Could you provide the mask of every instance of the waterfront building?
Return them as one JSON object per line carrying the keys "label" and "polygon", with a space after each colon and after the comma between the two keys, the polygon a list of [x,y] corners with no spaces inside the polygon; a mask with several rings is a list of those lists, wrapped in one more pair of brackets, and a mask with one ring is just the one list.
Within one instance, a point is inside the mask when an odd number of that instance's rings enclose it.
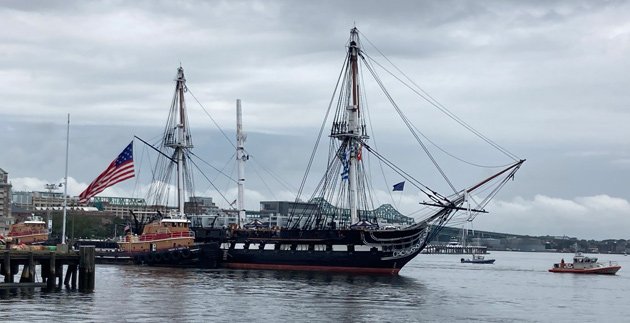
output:
{"label": "waterfront building", "polygon": [[197,215],[202,214],[218,214],[219,209],[213,201],[213,197],[204,197],[194,196],[189,198],[189,201],[184,203],[184,210],[185,214],[193,214]]}
{"label": "waterfront building", "polygon": [[[339,209],[324,201],[322,201],[319,197],[309,202],[270,201],[264,201],[260,202],[260,218],[261,222],[269,222],[273,225],[282,226],[286,226],[292,213],[294,220],[306,221],[306,217],[310,214],[314,214],[315,209],[319,206],[322,207],[321,213],[327,215],[339,215],[338,219],[345,221],[349,221],[350,217],[350,209]],[[373,210],[361,212],[361,217],[372,221],[376,220],[380,224],[403,225],[409,225],[414,223],[414,219],[401,214],[389,204],[384,204]]]}
{"label": "waterfront building", "polygon": [[510,250],[519,251],[538,252],[546,250],[545,245],[541,239],[533,237],[509,237],[505,239],[505,246]]}
{"label": "waterfront building", "polygon": [[10,225],[14,223],[11,211],[11,189],[12,185],[8,182],[8,173],[0,168],[0,234],[5,235],[8,233]]}
{"label": "waterfront building", "polygon": [[[95,207],[100,211],[112,214],[118,218],[131,219],[131,212],[134,212],[137,216],[151,213],[146,203],[145,199],[141,198],[108,197],[102,197],[98,196],[92,198],[91,205]],[[151,208],[152,211],[155,208]]]}
{"label": "waterfront building", "polygon": [[[63,206],[63,193],[51,191],[16,191],[12,193],[12,203],[13,207],[30,211],[39,210],[44,210],[58,208]],[[72,205],[72,199],[68,200],[68,205]]]}
{"label": "waterfront building", "polygon": [[260,214],[258,215],[260,222],[269,222],[273,226],[285,227],[288,223],[290,212],[294,214],[295,219],[297,219],[302,215],[307,215],[314,212],[312,211],[318,206],[312,203],[281,201],[262,201],[260,204]]}
{"label": "waterfront building", "polygon": [[[358,216],[362,219],[366,219],[373,222],[375,221],[381,224],[399,225],[406,226],[411,225],[416,221],[411,217],[405,216],[398,212],[391,204],[384,204],[373,210],[361,210]],[[331,215],[338,215],[338,219],[345,222],[350,221],[350,209],[341,209],[336,207],[319,197],[311,200],[310,202],[315,204],[320,205],[322,214]]]}
{"label": "waterfront building", "polygon": [[473,238],[472,240],[472,244],[475,245],[485,246],[492,250],[502,250],[506,248],[502,245],[502,241],[501,239],[493,238]]}
{"label": "waterfront building", "polygon": [[[241,225],[256,223],[266,227],[286,227],[289,223],[289,219],[300,222],[290,223],[299,227],[308,221],[309,215],[313,215],[319,212],[328,216],[335,215],[338,223],[339,219],[348,221],[350,216],[349,210],[336,208],[328,204],[320,203],[319,207],[324,206],[322,210],[317,210],[318,206],[317,202],[267,201],[261,201],[259,211],[246,210],[245,221]],[[234,209],[221,209],[214,204],[211,198],[203,197],[190,198],[185,207],[186,214],[190,216],[193,226],[202,227],[222,227],[238,223],[238,211]],[[371,221],[377,220],[380,225],[402,225],[414,223],[414,219],[401,214],[390,205],[387,204],[361,214],[365,218]]]}
{"label": "waterfront building", "polygon": [[[116,216],[114,217],[132,220],[131,211],[139,218],[154,216],[156,209],[166,216],[174,211],[170,208],[165,206],[147,205],[146,200],[142,198],[108,197],[97,196],[91,199],[89,207],[77,206],[79,200],[75,197],[69,198],[68,203],[69,210],[78,211],[97,211]],[[245,223],[257,220],[269,226],[286,226],[292,213],[293,220],[306,221],[308,215],[313,214],[317,204],[313,202],[261,201],[259,211],[250,210],[246,211]],[[13,201],[13,208],[38,214],[61,210],[63,205],[63,194],[52,191],[38,191],[32,192],[18,191],[12,193]],[[200,197],[190,197],[184,208],[186,214],[201,224],[199,215],[206,215],[204,225],[218,216],[214,224],[218,226],[226,226],[237,221],[238,212],[230,209],[221,209],[215,204],[212,197]],[[371,221],[375,219],[381,224],[387,224],[408,225],[414,222],[413,218],[402,215],[390,205],[386,204],[361,215]],[[342,219],[349,220],[349,210],[336,209],[332,205],[320,204],[325,206],[322,211],[325,214],[338,214]]]}
{"label": "waterfront building", "polygon": [[[63,193],[53,191],[58,188],[55,184],[47,191],[15,191],[11,193],[12,199],[11,204],[12,212],[17,222],[23,221],[34,215],[40,216],[45,219],[51,229],[51,214],[57,212],[63,212],[64,198]],[[95,208],[84,207],[78,206],[78,198],[68,197],[67,202],[67,211],[90,212],[96,211]]]}

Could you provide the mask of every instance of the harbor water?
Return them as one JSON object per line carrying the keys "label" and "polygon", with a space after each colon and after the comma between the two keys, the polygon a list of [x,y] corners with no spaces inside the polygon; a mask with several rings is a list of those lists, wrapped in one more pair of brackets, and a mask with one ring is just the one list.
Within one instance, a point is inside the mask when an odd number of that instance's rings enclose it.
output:
{"label": "harbor water", "polygon": [[0,322],[327,322],[445,322],[468,321],[491,322],[629,322],[628,293],[630,286],[630,258],[622,255],[594,255],[601,261],[616,260],[623,268],[614,276],[559,274],[546,272],[555,262],[571,260],[573,254],[509,252],[493,252],[485,257],[497,259],[493,265],[459,263],[462,255],[419,255],[402,270],[399,276],[373,276],[296,272],[182,269],[103,265],[96,266],[96,288],[92,294],[66,290],[48,293],[35,288],[0,292]]}

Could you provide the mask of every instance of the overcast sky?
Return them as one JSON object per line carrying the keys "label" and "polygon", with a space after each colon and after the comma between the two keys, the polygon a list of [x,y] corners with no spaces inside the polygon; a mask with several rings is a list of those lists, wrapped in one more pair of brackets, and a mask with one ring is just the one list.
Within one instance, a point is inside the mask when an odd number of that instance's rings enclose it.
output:
{"label": "overcast sky", "polygon": [[[44,183],[58,183],[64,178],[66,115],[71,114],[69,194],[78,195],[136,135],[153,141],[160,135],[170,106],[177,66],[184,67],[190,91],[204,106],[187,97],[197,154],[219,169],[230,163],[233,149],[206,114],[206,110],[231,140],[234,136],[236,98],[242,99],[248,151],[254,156],[247,167],[247,208],[257,209],[259,199],[290,199],[299,185],[343,61],[350,29],[356,24],[366,45],[368,40],[433,97],[478,130],[519,157],[528,160],[519,173],[475,221],[475,229],[535,235],[566,235],[584,238],[630,238],[630,59],[630,3],[621,1],[190,1],[1,1],[0,10],[0,168],[7,171],[15,190],[43,190]],[[504,155],[483,151],[479,142],[426,104],[413,105],[408,97],[399,100],[417,121],[416,125],[436,143],[467,160],[486,165],[502,164]],[[419,153],[398,142],[404,133],[378,109],[384,100],[375,95],[371,107],[372,119],[386,124],[372,138],[390,151],[405,154],[402,163],[412,167]],[[233,200],[235,187],[221,175],[210,171],[208,177],[216,180],[215,188],[204,180],[196,180],[198,192],[213,196],[222,207],[227,206],[216,190]],[[393,203],[405,212],[413,212],[422,198],[410,188],[390,202],[387,186],[379,188],[383,203]],[[446,161],[449,175],[461,188],[470,184],[469,178],[482,178],[487,171],[473,173]],[[102,195],[132,195],[137,186],[127,183],[105,191]],[[137,147],[136,160],[139,164],[143,149]],[[228,165],[224,173],[234,176],[233,167]],[[287,184],[269,178],[269,171]],[[370,56],[380,56],[370,45]],[[429,165],[423,170],[436,173]]]}

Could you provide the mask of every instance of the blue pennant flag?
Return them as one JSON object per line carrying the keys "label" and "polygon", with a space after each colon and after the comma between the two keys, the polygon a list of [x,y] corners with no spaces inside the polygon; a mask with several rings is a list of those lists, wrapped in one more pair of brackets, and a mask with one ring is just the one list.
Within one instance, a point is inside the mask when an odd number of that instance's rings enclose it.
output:
{"label": "blue pennant flag", "polygon": [[348,180],[349,170],[349,166],[348,153],[344,151],[345,152],[340,152],[339,156],[341,160],[342,164],[342,170],[340,175],[341,175],[342,180]]}
{"label": "blue pennant flag", "polygon": [[342,180],[348,180],[349,171],[347,167],[344,166],[344,168],[342,172],[341,173]]}
{"label": "blue pennant flag", "polygon": [[404,187],[405,181],[398,183],[394,185],[393,186],[393,191],[403,191]]}

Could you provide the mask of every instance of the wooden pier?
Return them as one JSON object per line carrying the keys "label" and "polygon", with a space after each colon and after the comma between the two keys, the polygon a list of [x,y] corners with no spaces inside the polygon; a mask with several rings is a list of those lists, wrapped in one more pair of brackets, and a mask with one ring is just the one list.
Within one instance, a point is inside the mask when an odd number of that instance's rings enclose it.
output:
{"label": "wooden pier", "polygon": [[[0,272],[4,277],[4,282],[0,282],[0,289],[30,287],[40,287],[49,290],[61,289],[64,285],[73,289],[77,289],[77,277],[78,279],[78,290],[84,292],[94,291],[95,279],[95,246],[83,246],[77,251],[68,251],[16,250],[0,250]],[[41,266],[39,271],[41,278],[38,282],[36,275],[36,266]],[[15,276],[19,274],[19,280],[15,281]],[[66,269],[64,278],[64,266]]]}
{"label": "wooden pier", "polygon": [[428,244],[422,252],[422,253],[429,254],[487,254],[487,246],[472,246],[452,245],[448,245]]}

